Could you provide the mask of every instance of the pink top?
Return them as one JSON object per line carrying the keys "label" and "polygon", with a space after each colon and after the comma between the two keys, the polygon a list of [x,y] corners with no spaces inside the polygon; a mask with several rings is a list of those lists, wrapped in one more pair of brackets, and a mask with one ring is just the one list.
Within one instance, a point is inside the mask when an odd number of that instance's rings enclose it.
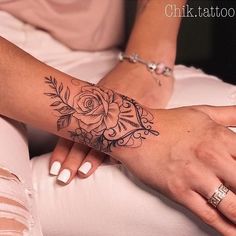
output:
{"label": "pink top", "polygon": [[123,0],[0,0],[0,10],[3,10],[28,23],[49,32],[54,37],[72,49],[83,50],[88,50],[92,51],[97,50],[102,50],[116,46],[123,40]]}

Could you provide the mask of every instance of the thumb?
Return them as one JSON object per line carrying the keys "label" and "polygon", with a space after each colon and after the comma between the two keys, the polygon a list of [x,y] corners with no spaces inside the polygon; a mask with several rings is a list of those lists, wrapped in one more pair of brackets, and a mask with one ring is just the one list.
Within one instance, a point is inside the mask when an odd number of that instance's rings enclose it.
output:
{"label": "thumb", "polygon": [[234,125],[236,128],[236,106],[214,106],[206,105],[202,105],[200,106],[195,106],[196,109],[205,113],[213,120],[217,123],[218,123],[224,126],[229,126],[233,127]]}

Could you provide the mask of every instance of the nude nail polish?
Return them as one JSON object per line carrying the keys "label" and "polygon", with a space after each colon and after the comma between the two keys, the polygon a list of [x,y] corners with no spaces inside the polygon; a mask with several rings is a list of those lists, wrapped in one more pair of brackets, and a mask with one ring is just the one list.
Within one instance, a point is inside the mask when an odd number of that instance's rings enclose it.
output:
{"label": "nude nail polish", "polygon": [[83,173],[83,174],[87,174],[91,169],[92,168],[92,164],[90,162],[87,162],[83,163],[81,167],[80,166],[79,171]]}
{"label": "nude nail polish", "polygon": [[71,174],[70,170],[66,169],[62,170],[62,171],[59,175],[57,179],[58,180],[64,183],[67,183],[70,178]]}
{"label": "nude nail polish", "polygon": [[57,161],[53,162],[53,163],[50,169],[50,174],[53,175],[57,176],[58,175],[61,168],[61,163]]}

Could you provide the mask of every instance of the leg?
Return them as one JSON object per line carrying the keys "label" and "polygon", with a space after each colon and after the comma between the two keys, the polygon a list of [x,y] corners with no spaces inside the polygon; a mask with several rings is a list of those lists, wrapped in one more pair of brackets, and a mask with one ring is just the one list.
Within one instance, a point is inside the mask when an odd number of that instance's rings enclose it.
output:
{"label": "leg", "polygon": [[61,186],[56,183],[56,179],[48,176],[48,168],[49,154],[32,159],[33,173],[33,180],[38,192],[37,203],[39,207],[39,213],[42,224],[43,232],[45,236],[58,236],[56,235],[71,236],[83,235],[90,236],[106,236],[110,235],[115,236],[154,236],[158,235],[173,236],[183,236],[187,235],[196,236],[215,236],[218,234],[212,230],[201,222],[187,210],[164,197],[164,196],[144,185],[134,177],[121,165],[104,165],[98,168],[94,175],[86,179],[75,178],[68,186]]}
{"label": "leg", "polygon": [[208,75],[204,73],[200,70],[193,68],[189,68],[183,65],[179,65],[175,66],[174,75],[176,79],[175,87],[173,95],[169,103],[168,107],[170,108],[182,106],[197,105],[201,105],[203,104],[219,106],[236,105],[236,86],[226,83],[214,76]]}
{"label": "leg", "polygon": [[[12,209],[16,213],[19,211],[24,212],[24,215],[28,216],[28,211],[25,207],[25,206],[18,202],[7,197],[0,197],[0,203],[2,210],[2,212],[0,212],[1,217],[0,218],[0,234],[1,236],[3,232],[5,235],[7,231],[8,234],[14,234],[18,233],[19,235],[23,235],[23,232],[29,231],[28,224],[24,219],[19,216],[15,215],[15,218],[12,213],[3,212]],[[14,175],[8,171],[0,168],[0,175],[2,179],[0,182],[4,181],[10,181],[14,184],[16,181],[19,185],[19,179]],[[12,184],[8,183],[8,187]],[[14,189],[15,187],[12,186]]]}
{"label": "leg", "polygon": [[40,229],[39,222],[37,219],[36,210],[34,200],[34,192],[32,187],[31,170],[29,159],[27,142],[25,134],[26,132],[22,124],[11,120],[0,117],[0,148],[1,152],[0,157],[0,235],[5,236],[27,235],[40,236],[42,235]]}

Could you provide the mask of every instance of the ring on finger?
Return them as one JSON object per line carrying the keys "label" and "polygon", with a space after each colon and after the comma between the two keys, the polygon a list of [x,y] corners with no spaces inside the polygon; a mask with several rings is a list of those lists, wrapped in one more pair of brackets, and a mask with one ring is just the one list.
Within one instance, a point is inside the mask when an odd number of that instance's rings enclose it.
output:
{"label": "ring on finger", "polygon": [[229,190],[225,185],[221,184],[218,188],[208,200],[208,203],[212,205],[213,207],[217,208],[217,207],[220,203],[226,196],[229,191]]}

